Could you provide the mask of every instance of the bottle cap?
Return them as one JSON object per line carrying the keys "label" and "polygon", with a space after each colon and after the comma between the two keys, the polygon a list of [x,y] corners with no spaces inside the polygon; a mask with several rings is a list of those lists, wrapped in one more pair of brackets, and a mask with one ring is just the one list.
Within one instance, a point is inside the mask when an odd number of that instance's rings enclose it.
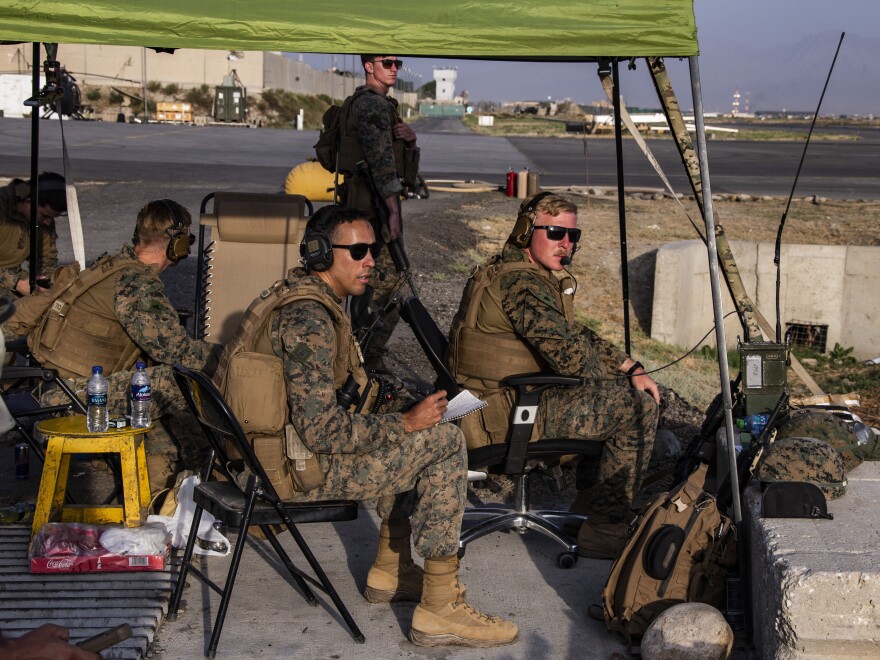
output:
{"label": "bottle cap", "polygon": [[745,429],[745,420],[741,418],[737,418],[735,421],[737,427],[741,429]]}
{"label": "bottle cap", "polygon": [[92,373],[95,374],[102,373],[103,371],[103,367],[97,365],[92,367]]}
{"label": "bottle cap", "polygon": [[145,369],[147,367],[146,366],[145,362],[141,361],[137,361],[135,366],[137,370]]}

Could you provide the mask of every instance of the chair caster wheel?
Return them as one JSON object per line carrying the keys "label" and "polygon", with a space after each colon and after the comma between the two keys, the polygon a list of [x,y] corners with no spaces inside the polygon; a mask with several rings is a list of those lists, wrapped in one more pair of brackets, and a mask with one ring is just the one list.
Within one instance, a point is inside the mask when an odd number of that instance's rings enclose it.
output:
{"label": "chair caster wheel", "polygon": [[557,562],[560,568],[566,569],[570,569],[574,567],[578,559],[578,554],[570,552],[564,552],[559,554],[557,558]]}

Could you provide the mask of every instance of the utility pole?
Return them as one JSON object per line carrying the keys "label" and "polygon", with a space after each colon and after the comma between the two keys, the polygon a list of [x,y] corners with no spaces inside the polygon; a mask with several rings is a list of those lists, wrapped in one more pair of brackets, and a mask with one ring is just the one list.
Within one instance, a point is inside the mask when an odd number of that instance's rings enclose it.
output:
{"label": "utility pole", "polygon": [[144,116],[143,118],[144,124],[148,123],[148,114],[147,91],[147,68],[146,64],[147,54],[147,48],[143,46],[142,71],[142,84],[143,110]]}

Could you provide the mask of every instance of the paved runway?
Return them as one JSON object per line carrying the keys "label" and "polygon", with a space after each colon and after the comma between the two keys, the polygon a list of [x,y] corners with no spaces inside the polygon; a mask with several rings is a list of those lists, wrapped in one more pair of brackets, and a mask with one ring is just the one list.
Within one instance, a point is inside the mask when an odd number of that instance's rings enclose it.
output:
{"label": "paved runway", "polygon": [[[256,185],[266,191],[280,188],[289,169],[312,155],[317,132],[215,126],[151,125],[67,121],[63,124],[77,180],[120,181],[152,181],[184,187],[191,185],[210,190]],[[425,120],[414,122],[422,149],[422,168],[427,178],[478,179],[501,184],[507,169],[527,167],[539,173],[543,185],[616,185],[614,139],[592,138],[586,141],[576,138],[488,137],[462,132],[456,119],[441,122]],[[811,142],[796,191],[799,196],[817,195],[843,199],[880,199],[880,129],[862,129],[857,140]],[[709,141],[709,165],[713,192],[788,196],[803,149],[803,142],[753,142]],[[0,176],[20,176],[30,171],[30,120],[0,117]],[[634,186],[663,186],[660,180],[632,140],[624,140],[625,183]],[[647,141],[678,192],[690,193],[674,144],[670,139],[654,139]],[[40,121],[41,169],[61,169],[60,121]]]}

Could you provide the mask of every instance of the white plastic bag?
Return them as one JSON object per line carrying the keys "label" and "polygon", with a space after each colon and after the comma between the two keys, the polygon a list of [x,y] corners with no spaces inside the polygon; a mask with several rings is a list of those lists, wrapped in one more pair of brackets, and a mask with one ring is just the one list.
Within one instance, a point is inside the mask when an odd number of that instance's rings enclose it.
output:
{"label": "white plastic bag", "polygon": [[[178,505],[173,516],[150,515],[147,519],[147,523],[156,522],[163,523],[172,535],[172,545],[176,548],[181,548],[186,546],[196,506],[193,499],[194,487],[200,483],[200,478],[196,475],[187,478],[182,481],[177,495]],[[203,511],[200,522],[194,552],[201,555],[216,556],[225,556],[229,554],[231,548],[229,540],[214,527],[215,518],[208,511]],[[225,552],[218,552],[212,548],[225,547]],[[203,547],[199,544],[199,540],[204,541],[208,547]]]}

